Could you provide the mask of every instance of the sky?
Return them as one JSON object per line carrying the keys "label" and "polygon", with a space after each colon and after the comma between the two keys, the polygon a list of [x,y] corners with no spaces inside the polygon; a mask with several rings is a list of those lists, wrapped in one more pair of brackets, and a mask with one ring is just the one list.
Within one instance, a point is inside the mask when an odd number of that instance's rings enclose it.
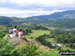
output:
{"label": "sky", "polygon": [[0,0],[0,16],[4,16],[13,17],[24,17],[22,18],[27,17],[35,16],[42,15],[46,15],[51,14],[55,12],[59,12],[67,10],[75,10],[75,0]]}

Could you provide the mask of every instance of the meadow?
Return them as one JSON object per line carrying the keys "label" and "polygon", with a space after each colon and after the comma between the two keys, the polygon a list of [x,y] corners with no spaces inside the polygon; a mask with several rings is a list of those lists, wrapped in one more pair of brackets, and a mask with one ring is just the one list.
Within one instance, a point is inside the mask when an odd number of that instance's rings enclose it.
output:
{"label": "meadow", "polygon": [[31,38],[32,37],[34,39],[40,36],[45,34],[49,35],[50,33],[50,31],[48,30],[32,30],[32,33],[30,33],[27,35],[26,36],[26,37]]}

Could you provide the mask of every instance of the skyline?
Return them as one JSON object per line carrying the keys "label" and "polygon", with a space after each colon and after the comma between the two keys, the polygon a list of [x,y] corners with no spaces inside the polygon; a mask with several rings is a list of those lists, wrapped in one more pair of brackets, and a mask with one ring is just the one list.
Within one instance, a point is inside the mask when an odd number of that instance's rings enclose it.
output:
{"label": "skyline", "polygon": [[59,12],[67,10],[75,10],[74,4],[75,6],[75,0],[60,0],[62,1],[58,0],[0,0],[0,16],[4,16],[15,17],[28,17],[42,15],[47,15],[55,12]]}

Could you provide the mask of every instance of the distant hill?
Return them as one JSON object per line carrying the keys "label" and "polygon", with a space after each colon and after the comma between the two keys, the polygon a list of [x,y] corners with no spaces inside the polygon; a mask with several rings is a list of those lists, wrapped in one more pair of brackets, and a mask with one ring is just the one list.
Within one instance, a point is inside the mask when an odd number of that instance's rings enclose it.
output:
{"label": "distant hill", "polygon": [[26,18],[25,20],[27,20],[29,22],[33,23],[46,25],[56,27],[71,27],[69,28],[75,27],[75,22],[74,24],[75,20],[75,10],[67,10],[69,11],[58,12],[52,13],[54,14],[47,15],[35,16]]}
{"label": "distant hill", "polygon": [[66,17],[70,18],[67,16],[73,16],[74,19],[75,17],[75,10],[67,10],[69,11],[58,12],[52,13],[54,14],[47,15],[35,16],[32,17],[35,18],[58,18],[64,17],[68,18]]}
{"label": "distant hill", "polygon": [[12,17],[0,16],[0,25],[17,25],[25,22],[24,21],[24,20],[20,18]]}
{"label": "distant hill", "polygon": [[56,12],[52,14],[48,15],[34,16],[26,18],[22,18],[10,17],[0,16],[0,25],[15,25],[16,23],[16,25],[20,24],[28,22],[26,23],[39,24],[45,25],[51,27],[61,27],[65,28],[63,27],[67,28],[71,28],[75,27],[75,10],[67,10],[69,11],[57,12]]}

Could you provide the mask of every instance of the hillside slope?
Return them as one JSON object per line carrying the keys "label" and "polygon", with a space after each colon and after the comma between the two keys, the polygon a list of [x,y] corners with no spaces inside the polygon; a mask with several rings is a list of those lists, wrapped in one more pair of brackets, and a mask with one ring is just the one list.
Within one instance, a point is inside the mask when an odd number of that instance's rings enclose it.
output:
{"label": "hillside slope", "polygon": [[25,22],[24,21],[24,20],[20,18],[12,17],[0,16],[0,25],[17,25]]}
{"label": "hillside slope", "polygon": [[37,24],[45,25],[51,27],[55,27],[68,28],[75,28],[75,22],[74,24],[75,20],[75,10],[67,10],[69,11],[58,12],[48,15],[32,16],[33,17],[23,18],[10,17],[0,16],[0,25],[17,25],[26,23]]}
{"label": "hillside slope", "polygon": [[48,51],[52,50],[48,47],[43,45],[39,42],[36,42],[38,41],[31,39],[27,38],[26,37],[27,41],[23,39],[21,39],[16,36],[17,37],[12,37],[12,38],[8,36],[11,36],[7,34],[4,38],[5,39],[9,40],[10,43],[18,47],[22,46],[23,45],[27,45],[36,44],[34,45],[38,46],[38,51],[43,49]]}
{"label": "hillside slope", "polygon": [[47,25],[53,27],[64,27],[69,28],[67,27],[72,28],[75,26],[74,21],[75,23],[75,10],[67,10],[69,11],[58,12],[48,15],[35,16],[26,18],[25,20],[27,20],[29,22],[39,24]]}

